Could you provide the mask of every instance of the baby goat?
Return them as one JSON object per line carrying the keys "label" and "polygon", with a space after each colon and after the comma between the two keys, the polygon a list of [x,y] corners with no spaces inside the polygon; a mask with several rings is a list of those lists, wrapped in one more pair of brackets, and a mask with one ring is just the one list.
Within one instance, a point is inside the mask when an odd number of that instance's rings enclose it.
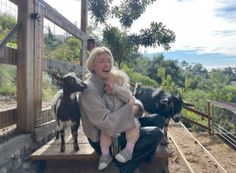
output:
{"label": "baby goat", "polygon": [[74,150],[78,152],[79,148],[77,139],[78,133],[78,129],[80,125],[80,110],[78,102],[78,97],[79,95],[75,92],[81,92],[87,88],[87,85],[80,80],[74,73],[69,73],[63,77],[61,77],[55,74],[53,74],[54,78],[59,81],[62,85],[62,90],[64,91],[59,91],[56,95],[54,101],[52,105],[52,111],[54,115],[56,118],[57,124],[56,135],[56,139],[58,139],[60,133],[61,139],[61,147],[60,151],[63,152],[65,151],[65,139],[64,141],[65,133],[65,128],[69,125],[67,124],[69,121],[71,128],[71,133],[73,138]]}

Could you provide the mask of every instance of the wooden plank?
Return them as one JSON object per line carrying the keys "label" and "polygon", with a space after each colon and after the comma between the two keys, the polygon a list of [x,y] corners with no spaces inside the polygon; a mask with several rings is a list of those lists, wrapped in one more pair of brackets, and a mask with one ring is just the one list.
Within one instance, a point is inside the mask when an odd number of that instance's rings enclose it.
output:
{"label": "wooden plank", "polygon": [[91,147],[90,144],[79,144],[80,150],[78,151],[74,151],[73,144],[67,143],[66,146],[66,151],[62,153],[60,151],[60,143],[55,143],[52,145],[48,144],[43,146],[43,147],[38,150],[31,155],[31,159],[34,160],[74,160],[93,159],[98,159],[98,156]]}
{"label": "wooden plank", "polygon": [[0,129],[3,128],[4,128],[8,126],[12,125],[16,123],[16,108],[13,108],[15,109],[2,111],[0,113]]}
{"label": "wooden plank", "polygon": [[17,50],[12,48],[6,47],[4,47],[3,50],[0,51],[0,63],[5,64],[16,65],[17,63]]}
{"label": "wooden plank", "polygon": [[[48,161],[47,162],[47,168],[46,172],[49,173],[103,173],[100,171],[98,171],[98,160],[50,160]],[[109,173],[116,173],[113,171]]]}
{"label": "wooden plank", "polygon": [[45,145],[43,146],[33,153],[32,152],[31,159],[34,160],[68,160],[73,159],[77,160],[84,159],[97,159],[98,157],[96,153],[95,153],[93,149],[90,145],[87,139],[82,130],[82,128],[79,129],[78,134],[78,141],[80,149],[79,151],[75,152],[73,146],[73,141],[72,137],[70,133],[70,129],[68,127],[66,130],[65,143],[66,141],[66,149],[64,153],[61,153],[60,150],[61,139],[56,140],[55,138],[50,141]]}

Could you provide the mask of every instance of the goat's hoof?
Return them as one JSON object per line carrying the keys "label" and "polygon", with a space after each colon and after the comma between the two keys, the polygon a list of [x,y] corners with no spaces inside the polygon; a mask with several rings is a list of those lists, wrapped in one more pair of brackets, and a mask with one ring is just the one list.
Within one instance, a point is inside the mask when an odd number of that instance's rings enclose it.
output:
{"label": "goat's hoof", "polygon": [[60,151],[63,152],[65,151],[65,147],[62,147]]}
{"label": "goat's hoof", "polygon": [[78,151],[79,150],[79,146],[77,145],[78,146],[74,146],[74,151]]}

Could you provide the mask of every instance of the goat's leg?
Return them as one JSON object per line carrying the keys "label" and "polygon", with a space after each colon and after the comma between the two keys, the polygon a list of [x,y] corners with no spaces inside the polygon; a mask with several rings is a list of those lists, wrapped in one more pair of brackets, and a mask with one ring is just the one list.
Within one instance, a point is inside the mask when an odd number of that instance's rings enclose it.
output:
{"label": "goat's leg", "polygon": [[61,141],[61,150],[60,148],[61,152],[63,152],[65,151],[65,138],[64,140],[65,136],[65,131],[63,128],[61,131],[60,129]]}
{"label": "goat's leg", "polygon": [[57,118],[57,127],[55,133],[56,139],[59,139],[60,132],[59,128],[60,126],[60,122]]}
{"label": "goat's leg", "polygon": [[56,133],[56,139],[59,139],[59,136],[60,132],[58,131],[54,132]]}
{"label": "goat's leg", "polygon": [[164,138],[162,139],[161,144],[166,145],[169,143],[168,140],[167,134],[168,130],[168,127],[170,119],[168,117],[165,121],[164,130]]}
{"label": "goat's leg", "polygon": [[73,139],[74,143],[73,141],[74,149],[74,151],[78,151],[79,149],[78,140],[77,142],[78,132],[79,125],[80,124],[76,123],[71,127],[71,132]]}

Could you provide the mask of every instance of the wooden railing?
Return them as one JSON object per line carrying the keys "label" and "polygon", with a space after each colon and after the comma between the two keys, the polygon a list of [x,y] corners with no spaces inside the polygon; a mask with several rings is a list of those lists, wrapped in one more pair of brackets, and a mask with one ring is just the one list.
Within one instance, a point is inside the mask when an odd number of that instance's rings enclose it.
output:
{"label": "wooden railing", "polygon": [[211,114],[211,103],[209,100],[207,103],[207,108],[208,112],[207,114],[200,111],[192,107],[188,106],[184,106],[184,110],[185,109],[196,114],[196,116],[200,116],[202,118],[207,120],[207,125],[202,124],[196,121],[186,117],[182,116],[181,118],[184,120],[186,120],[186,121],[201,127],[208,130],[209,133],[211,133],[211,119],[212,121]]}

